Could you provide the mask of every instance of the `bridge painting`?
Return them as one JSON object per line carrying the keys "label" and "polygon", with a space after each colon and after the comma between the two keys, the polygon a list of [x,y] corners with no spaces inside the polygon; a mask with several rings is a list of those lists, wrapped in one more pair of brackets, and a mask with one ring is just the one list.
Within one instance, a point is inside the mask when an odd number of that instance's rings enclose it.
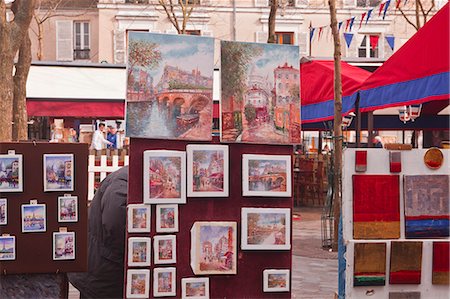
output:
{"label": "bridge painting", "polygon": [[249,175],[248,179],[250,191],[278,191],[282,192],[286,191],[286,179],[287,175],[286,170],[286,161],[280,160],[258,160],[249,160],[248,164],[249,168]]}

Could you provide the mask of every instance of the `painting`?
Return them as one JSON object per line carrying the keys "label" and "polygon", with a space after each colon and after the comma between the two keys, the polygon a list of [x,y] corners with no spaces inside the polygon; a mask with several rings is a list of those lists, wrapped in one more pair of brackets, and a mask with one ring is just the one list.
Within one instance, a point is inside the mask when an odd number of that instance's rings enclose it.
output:
{"label": "painting", "polygon": [[151,262],[150,256],[151,248],[151,239],[147,237],[129,237],[128,240],[128,266],[132,267],[134,266],[138,267],[145,266],[150,266]]}
{"label": "painting", "polygon": [[389,284],[420,284],[421,282],[422,249],[422,242],[409,242],[391,241],[390,268],[390,273]]}
{"label": "painting", "polygon": [[138,32],[129,32],[128,39],[127,84],[126,107],[126,137],[192,140],[212,140],[212,120],[213,102],[212,98],[214,61],[214,38],[185,35],[167,35]]}
{"label": "painting", "polygon": [[176,296],[176,268],[172,267],[165,268],[154,268],[153,283],[153,293],[154,297]]}
{"label": "painting", "polygon": [[291,226],[291,210],[288,208],[242,208],[241,215],[242,230],[241,235],[241,248],[244,250],[290,250],[291,246],[290,238]]}
{"label": "painting", "polygon": [[354,279],[353,283],[354,287],[361,286],[385,286],[386,268],[386,243],[354,243]]}
{"label": "painting", "polygon": [[404,175],[404,192],[405,214],[405,232],[406,238],[430,238],[449,237],[450,213],[449,196],[449,175]]}
{"label": "painting", "polygon": [[7,223],[7,199],[5,198],[0,198],[0,225],[6,225]]}
{"label": "painting", "polygon": [[139,204],[129,204],[128,207],[128,221],[127,219],[128,227],[128,232],[150,232],[150,217],[151,219],[150,207],[149,205]]}
{"label": "painting", "polygon": [[400,183],[398,175],[353,175],[353,229],[354,239],[396,239],[400,237]]}
{"label": "painting", "polygon": [[167,232],[178,232],[179,222],[178,209],[178,205],[174,204],[169,205],[156,205],[156,231],[164,233]]}
{"label": "painting", "polygon": [[21,207],[22,215],[21,213],[22,223],[22,233],[29,232],[46,232],[46,208],[45,204],[23,204]]}
{"label": "painting", "polygon": [[53,260],[75,260],[75,232],[53,232]]}
{"label": "painting", "polygon": [[188,196],[193,197],[228,197],[229,179],[229,172],[228,145],[187,145],[187,174]]}
{"label": "painting", "polygon": [[151,204],[180,203],[186,203],[186,153],[181,151],[155,150],[144,151],[144,203]]}
{"label": "painting", "polygon": [[421,299],[420,292],[389,292],[389,299]]}
{"label": "painting", "polygon": [[74,162],[74,158],[73,154],[44,154],[44,192],[51,191],[74,191],[74,167],[73,169]]}
{"label": "painting", "polygon": [[400,173],[402,169],[401,158],[401,152],[397,151],[390,151],[389,154],[389,158],[390,172],[393,173]]}
{"label": "painting", "polygon": [[290,269],[267,269],[263,271],[263,292],[289,292],[290,288]]}
{"label": "painting", "polygon": [[192,227],[191,232],[191,267],[195,275],[218,274],[236,274],[237,268],[237,247],[236,232],[237,222],[195,222]]}
{"label": "painting", "polygon": [[433,246],[432,269],[432,284],[449,285],[450,283],[449,269],[450,263],[449,257],[450,253],[450,242],[446,241],[447,242],[433,242]]}
{"label": "painting", "polygon": [[274,144],[296,144],[301,143],[300,134],[300,93],[299,50],[297,46],[272,44],[264,44],[221,41],[221,84],[222,88],[221,105],[222,120],[221,127],[221,142],[236,142]]}
{"label": "painting", "polygon": [[209,279],[208,277],[205,277],[201,278],[182,278],[181,280],[182,292],[182,299],[208,299],[210,298],[209,291]]}
{"label": "painting", "polygon": [[149,298],[150,270],[144,269],[128,269],[127,271],[126,298]]}
{"label": "painting", "polygon": [[176,235],[159,235],[154,237],[154,264],[171,264],[176,263]]}
{"label": "painting", "polygon": [[18,154],[10,155],[0,154],[0,192],[23,192],[23,173],[22,155]]}
{"label": "painting", "polygon": [[13,260],[15,260],[16,256],[15,236],[0,236],[0,261]]}
{"label": "painting", "polygon": [[61,222],[77,222],[78,220],[78,197],[76,196],[62,196],[58,197],[58,221]]}
{"label": "painting", "polygon": [[355,172],[366,172],[367,168],[367,150],[356,150],[355,153]]}
{"label": "painting", "polygon": [[291,156],[285,155],[262,155],[244,154],[243,157],[242,177],[243,183],[243,196],[262,196],[285,197],[291,197],[292,180],[291,177]]}

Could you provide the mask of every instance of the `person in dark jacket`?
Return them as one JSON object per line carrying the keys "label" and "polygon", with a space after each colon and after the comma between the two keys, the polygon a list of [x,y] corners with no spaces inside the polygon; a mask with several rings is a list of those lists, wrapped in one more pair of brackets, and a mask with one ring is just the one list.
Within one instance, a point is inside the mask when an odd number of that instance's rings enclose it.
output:
{"label": "person in dark jacket", "polygon": [[96,193],[89,209],[88,256],[88,272],[84,273],[69,273],[68,276],[72,285],[80,291],[80,298],[123,298],[124,272],[125,231],[126,223],[126,208],[128,173],[128,165],[109,175],[104,179]]}

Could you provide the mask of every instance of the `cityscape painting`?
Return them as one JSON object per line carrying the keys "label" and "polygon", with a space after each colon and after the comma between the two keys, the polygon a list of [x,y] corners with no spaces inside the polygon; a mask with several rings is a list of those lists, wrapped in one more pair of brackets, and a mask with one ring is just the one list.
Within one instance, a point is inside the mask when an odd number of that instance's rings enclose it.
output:
{"label": "cityscape painting", "polygon": [[71,260],[75,259],[75,232],[53,232],[53,260]]}
{"label": "cityscape painting", "polygon": [[0,157],[0,192],[23,192],[22,159],[22,155],[5,155],[1,154]]}
{"label": "cityscape painting", "polygon": [[0,198],[0,225],[6,225],[7,223],[7,199],[5,198]]}
{"label": "cityscape painting", "polygon": [[127,274],[126,297],[129,298],[148,298],[149,296],[150,275],[150,271],[146,269],[138,269],[140,270],[133,269],[127,270]]}
{"label": "cityscape painting", "polygon": [[163,236],[159,235],[154,237],[154,264],[169,264],[176,263],[176,235],[167,235]]}
{"label": "cityscape painting", "polygon": [[298,46],[271,44],[267,44],[221,41],[221,83],[222,87],[221,108],[222,117],[221,130],[221,140],[228,142],[262,143],[269,144],[292,144],[301,143],[300,136],[300,81],[299,50]]}
{"label": "cityscape painting", "polygon": [[178,232],[178,205],[174,204],[170,205],[156,205],[156,232]]}
{"label": "cityscape painting", "polygon": [[141,204],[129,204],[128,207],[128,232],[150,232],[150,206]]}
{"label": "cityscape painting", "polygon": [[22,204],[22,232],[46,232],[46,208],[45,204]]}
{"label": "cityscape painting", "polygon": [[74,189],[73,179],[74,175],[73,162],[74,164],[74,158],[73,154],[44,154],[44,191],[73,191]]}
{"label": "cityscape painting", "polygon": [[150,266],[151,262],[150,258],[151,246],[151,239],[147,237],[132,237],[128,239],[128,266],[138,266],[136,267],[145,266]]}
{"label": "cityscape painting", "polygon": [[263,271],[263,292],[288,292],[290,288],[290,269],[267,269]]}
{"label": "cityscape painting", "polygon": [[77,222],[78,220],[78,197],[76,196],[61,196],[59,197],[58,198],[58,222]]}
{"label": "cityscape painting", "polygon": [[15,236],[0,236],[0,261],[7,260],[15,260],[16,249],[15,248]]}
{"label": "cityscape painting", "polygon": [[126,133],[130,137],[193,140],[212,140],[212,112],[213,102],[212,97],[214,61],[214,38],[185,35],[171,35],[137,32],[130,32],[128,38]]}
{"label": "cityscape painting", "polygon": [[201,278],[182,278],[181,280],[182,292],[182,299],[208,299],[210,298],[209,293],[209,279],[208,277],[205,277]]}
{"label": "cityscape painting", "polygon": [[172,267],[166,268],[154,268],[153,281],[153,294],[155,297],[172,296],[176,296],[176,268]]}

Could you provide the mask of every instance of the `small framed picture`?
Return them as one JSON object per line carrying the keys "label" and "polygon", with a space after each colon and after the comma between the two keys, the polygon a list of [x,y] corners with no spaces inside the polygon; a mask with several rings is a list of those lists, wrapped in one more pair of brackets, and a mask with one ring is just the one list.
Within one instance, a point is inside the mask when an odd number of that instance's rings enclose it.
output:
{"label": "small framed picture", "polygon": [[5,198],[0,198],[0,225],[6,225],[7,223],[7,199]]}
{"label": "small framed picture", "polygon": [[165,268],[154,268],[153,279],[153,293],[154,297],[176,296],[176,268],[172,267]]}
{"label": "small framed picture", "polygon": [[22,233],[31,232],[46,232],[46,204],[24,204],[21,206],[22,214],[21,216],[22,220]]}
{"label": "small framed picture", "polygon": [[147,237],[132,237],[128,239],[128,266],[132,267],[133,266],[141,267],[142,266],[150,266],[151,263],[150,258],[151,243],[151,239]]}
{"label": "small framed picture", "polygon": [[154,150],[144,151],[144,203],[151,204],[155,204],[178,203],[182,204],[186,203],[186,153],[181,151]]}
{"label": "small framed picture", "polygon": [[176,235],[164,235],[162,236],[154,236],[154,264],[171,264],[176,263]]}
{"label": "small framed picture", "polygon": [[128,269],[127,272],[126,295],[127,298],[149,298],[150,270],[144,269]]}
{"label": "small framed picture", "polygon": [[228,145],[187,145],[186,149],[187,153],[187,191],[189,197],[228,197],[229,191],[229,172]]}
{"label": "small framed picture", "polygon": [[290,288],[290,270],[286,269],[267,269],[263,271],[263,292],[289,292]]}
{"label": "small framed picture", "polygon": [[156,231],[161,233],[170,232],[178,232],[179,223],[178,220],[178,205],[174,204],[169,205],[156,205]]}
{"label": "small framed picture", "polygon": [[243,196],[262,196],[285,197],[291,197],[291,188],[292,184],[291,171],[291,155],[261,155],[243,154],[243,172],[242,176],[243,182]]}
{"label": "small framed picture", "polygon": [[242,232],[241,235],[241,248],[244,250],[289,250],[291,247],[290,241],[291,217],[291,208],[242,208],[241,213]]}
{"label": "small framed picture", "polygon": [[149,205],[139,204],[129,204],[128,207],[128,232],[150,232],[150,220],[151,214]]}
{"label": "small framed picture", "polygon": [[15,260],[16,256],[15,236],[0,236],[0,261],[11,260]]}
{"label": "small framed picture", "polygon": [[0,154],[0,192],[23,192],[23,162],[22,155],[18,154],[9,155],[7,154]]}
{"label": "small framed picture", "polygon": [[53,260],[75,260],[75,232],[53,232]]}
{"label": "small framed picture", "polygon": [[203,278],[181,278],[182,294],[182,299],[209,299],[209,280],[208,276]]}
{"label": "small framed picture", "polygon": [[44,154],[44,192],[51,191],[74,191],[74,154]]}
{"label": "small framed picture", "polygon": [[78,197],[76,196],[61,196],[59,197],[58,198],[58,222],[77,222],[78,220]]}

